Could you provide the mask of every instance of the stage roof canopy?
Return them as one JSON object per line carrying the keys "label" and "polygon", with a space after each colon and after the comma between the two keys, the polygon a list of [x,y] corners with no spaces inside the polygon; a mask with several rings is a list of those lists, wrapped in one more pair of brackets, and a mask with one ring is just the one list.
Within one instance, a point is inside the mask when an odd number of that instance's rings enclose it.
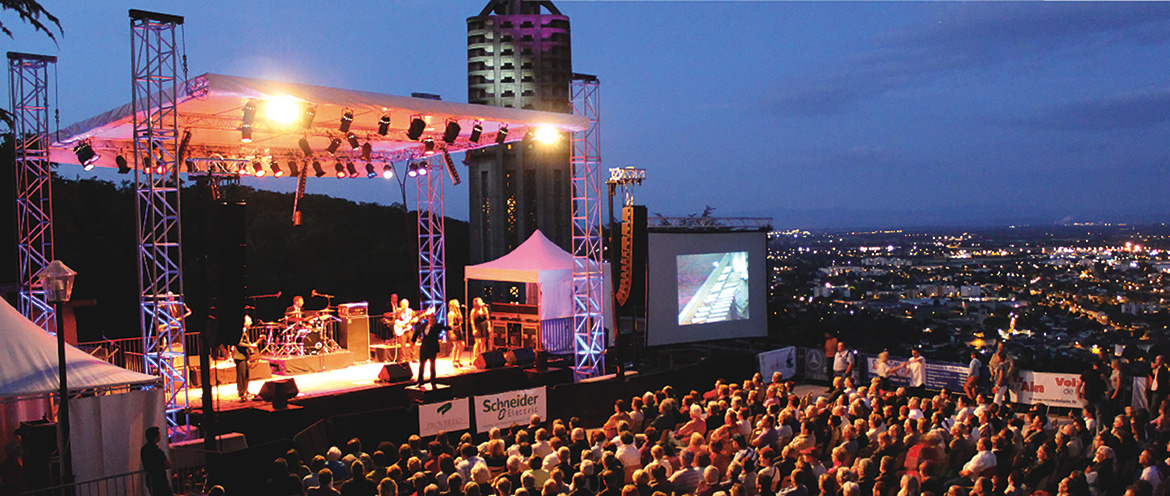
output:
{"label": "stage roof canopy", "polygon": [[[353,113],[350,130],[361,144],[370,143],[373,162],[406,160],[424,156],[424,139],[433,138],[436,152],[445,148],[452,153],[495,145],[498,130],[508,127],[507,142],[516,142],[540,128],[559,130],[559,139],[569,139],[566,133],[584,130],[589,124],[588,119],[577,115],[470,104],[238,77],[208,73],[180,84],[177,108],[179,134],[190,130],[191,136],[184,158],[219,158],[282,163],[306,158],[298,141],[306,137],[316,159],[328,164],[336,159],[358,162],[362,152],[350,146],[346,133],[339,131],[344,113]],[[133,163],[133,105],[129,103],[61,130],[52,146],[51,161],[59,163],[79,163],[72,148],[87,139],[99,156],[96,166],[116,167],[115,158],[119,155]],[[242,143],[243,116],[250,101],[255,107],[251,143]],[[422,136],[414,141],[407,137],[408,128],[416,116],[426,123]],[[456,122],[460,129],[455,142],[447,145],[442,138],[449,122]],[[482,134],[477,144],[470,141],[473,125],[482,125]],[[330,154],[326,149],[335,137],[342,141],[336,153]],[[390,117],[386,135],[379,134],[379,125],[384,116]],[[204,171],[210,162],[199,160],[196,165],[198,171]],[[306,111],[313,111],[311,124],[305,128]]]}

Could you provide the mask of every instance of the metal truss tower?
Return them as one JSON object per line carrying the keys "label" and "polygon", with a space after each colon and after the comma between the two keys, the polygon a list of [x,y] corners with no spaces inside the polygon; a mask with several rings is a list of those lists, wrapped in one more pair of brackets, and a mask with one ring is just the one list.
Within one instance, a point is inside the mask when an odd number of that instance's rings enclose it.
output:
{"label": "metal truss tower", "polygon": [[443,171],[444,167],[438,164],[439,156],[431,156],[430,160],[420,163],[420,171],[425,168],[427,173],[416,176],[416,197],[417,207],[420,301],[420,310],[433,308],[439,321],[446,322],[446,307],[445,292],[446,284],[445,253],[445,213]]}
{"label": "metal truss tower", "polygon": [[134,107],[134,151],[141,329],[144,345],[144,372],[161,377],[164,390],[169,437],[172,442],[185,440],[189,435],[184,407],[188,404],[186,391],[187,369],[184,345],[184,310],[182,268],[179,164],[176,159],[178,140],[177,111],[179,47],[176,42],[176,28],[185,22],[182,17],[130,9],[131,26],[132,100]]}
{"label": "metal truss tower", "polygon": [[573,134],[571,158],[572,178],[572,207],[573,299],[574,310],[573,321],[575,362],[574,377],[576,381],[604,374],[604,354],[606,347],[604,323],[604,305],[601,225],[602,213],[601,201],[599,81],[596,76],[575,74],[569,88],[573,113],[589,119],[589,128]]}
{"label": "metal truss tower", "polygon": [[49,159],[49,68],[53,65],[55,78],[56,57],[8,52],[9,70],[9,86],[13,121],[11,126],[15,148],[16,226],[19,281],[18,309],[26,317],[52,334],[56,333],[56,316],[53,306],[47,302],[43,289],[34,288],[36,274],[54,258],[51,180],[51,164]]}

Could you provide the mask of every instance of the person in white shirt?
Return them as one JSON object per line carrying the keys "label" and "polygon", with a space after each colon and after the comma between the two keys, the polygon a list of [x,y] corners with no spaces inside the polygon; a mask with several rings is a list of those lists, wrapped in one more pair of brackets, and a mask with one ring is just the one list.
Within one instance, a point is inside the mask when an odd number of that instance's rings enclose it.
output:
{"label": "person in white shirt", "polygon": [[853,372],[854,358],[852,351],[847,349],[844,343],[839,341],[837,344],[837,350],[834,356],[833,367],[833,373],[834,377],[851,377]]}
{"label": "person in white shirt", "polygon": [[895,372],[901,369],[906,369],[909,382],[908,393],[913,396],[921,396],[925,393],[924,389],[925,383],[925,358],[920,354],[919,350],[916,348],[912,350],[912,356],[905,362],[891,369],[890,372]]}
{"label": "person in white shirt", "polygon": [[959,473],[960,479],[947,482],[947,486],[959,485],[964,486],[969,486],[986,471],[997,466],[997,460],[995,455],[992,450],[992,443],[991,438],[983,437],[977,441],[977,453],[962,468]]}
{"label": "person in white shirt", "polygon": [[1158,489],[1162,482],[1162,479],[1154,457],[1151,451],[1147,449],[1142,451],[1139,457],[1139,462],[1142,467],[1140,479],[1146,481],[1152,486],[1152,490],[1151,494],[1159,494]]}

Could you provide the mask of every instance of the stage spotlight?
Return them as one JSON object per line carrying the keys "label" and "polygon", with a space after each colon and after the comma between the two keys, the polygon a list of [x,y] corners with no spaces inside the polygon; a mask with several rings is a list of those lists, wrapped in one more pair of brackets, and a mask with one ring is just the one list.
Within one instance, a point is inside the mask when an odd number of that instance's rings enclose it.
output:
{"label": "stage spotlight", "polygon": [[481,123],[477,122],[473,126],[469,137],[469,141],[473,143],[478,143],[480,139],[482,132],[482,127]]}
{"label": "stage spotlight", "polygon": [[346,164],[346,170],[348,173],[348,177],[352,178],[356,178],[359,174],[356,168],[354,163],[351,161]]}
{"label": "stage spotlight", "polygon": [[460,177],[456,169],[449,153],[445,148],[442,153],[443,160],[453,184],[454,185],[459,185],[461,181]]}
{"label": "stage spotlight", "polygon": [[418,176],[419,170],[418,163],[413,162],[408,165],[408,177],[414,178]]}
{"label": "stage spotlight", "polygon": [[444,142],[451,144],[455,142],[461,130],[461,128],[457,121],[451,120],[447,122],[444,134],[442,138]]}
{"label": "stage spotlight", "polygon": [[344,133],[348,132],[353,121],[354,115],[352,111],[348,109],[345,109],[340,121],[339,130]]}
{"label": "stage spotlight", "polygon": [[507,127],[502,127],[498,130],[495,141],[497,145],[504,144],[509,132]]}
{"label": "stage spotlight", "polygon": [[350,146],[354,150],[360,149],[360,144],[356,136],[353,132],[349,132],[346,137]]}
{"label": "stage spotlight", "polygon": [[416,116],[411,121],[407,134],[408,139],[413,140],[418,140],[422,135],[425,129],[426,125],[425,121],[421,118]]}
{"label": "stage spotlight", "polygon": [[311,106],[306,106],[304,114],[302,116],[301,122],[301,126],[305,128],[310,128],[312,124],[315,117],[316,107],[309,105]]}
{"label": "stage spotlight", "polygon": [[82,141],[73,148],[73,150],[79,162],[85,171],[89,171],[93,169],[99,157],[99,156],[93,149],[89,141]]}
{"label": "stage spotlight", "polygon": [[374,178],[378,175],[372,163],[367,162],[365,166],[365,170],[368,178]]}
{"label": "stage spotlight", "polygon": [[290,177],[299,177],[300,172],[299,168],[299,163],[294,160],[288,160],[288,164],[290,171]]}
{"label": "stage spotlight", "polygon": [[385,164],[383,167],[382,176],[386,179],[392,179],[394,176],[394,170],[391,164]]}
{"label": "stage spotlight", "polygon": [[330,144],[326,150],[329,154],[335,154],[341,143],[341,139],[336,137],[331,140]]}
{"label": "stage spotlight", "polygon": [[257,104],[255,100],[248,100],[245,104],[243,110],[243,115],[242,120],[244,125],[250,126],[254,123],[257,110]]}
{"label": "stage spotlight", "polygon": [[[301,108],[301,103],[293,97],[287,96],[282,96],[267,100],[265,104],[265,111],[267,120],[273,123],[281,125],[289,125],[297,122],[298,117],[302,117]],[[308,123],[304,127],[311,125],[312,117],[308,116]]]}
{"label": "stage spotlight", "polygon": [[238,168],[237,173],[242,176],[245,176],[250,175],[250,171],[247,166],[246,164],[242,165],[239,165]]}
{"label": "stage spotlight", "polygon": [[270,164],[271,174],[272,172],[273,177],[280,177],[284,176],[284,172],[277,161],[273,160]]}
{"label": "stage spotlight", "polygon": [[312,163],[312,167],[314,171],[316,177],[322,177],[326,174],[319,161],[314,160]]}
{"label": "stage spotlight", "polygon": [[390,117],[387,113],[386,115],[383,115],[379,121],[378,134],[384,136],[388,134],[389,127],[391,122]]}
{"label": "stage spotlight", "polygon": [[435,143],[433,138],[427,138],[424,142],[424,155],[429,156],[435,154]]}
{"label": "stage spotlight", "polygon": [[300,147],[306,158],[312,156],[313,152],[306,137],[302,137],[298,143]]}
{"label": "stage spotlight", "polygon": [[372,145],[368,142],[361,146],[361,159],[368,162],[371,161]]}
{"label": "stage spotlight", "polygon": [[267,172],[259,161],[256,161],[252,163],[253,170],[256,177],[264,177],[267,173]]}
{"label": "stage spotlight", "polygon": [[534,139],[539,142],[545,144],[553,144],[560,140],[561,136],[560,132],[556,128],[548,127],[538,127],[534,132]]}
{"label": "stage spotlight", "polygon": [[418,173],[420,176],[427,175],[429,171],[429,164],[426,160],[418,162]]}
{"label": "stage spotlight", "polygon": [[344,178],[348,176],[344,166],[339,160],[335,165],[335,173],[338,178]]}
{"label": "stage spotlight", "polygon": [[115,159],[119,174],[126,174],[130,172],[130,168],[126,159],[122,156],[118,155]]}
{"label": "stage spotlight", "polygon": [[240,127],[241,133],[241,137],[240,141],[243,143],[250,143],[253,141],[252,134],[252,126],[248,124],[245,124]]}

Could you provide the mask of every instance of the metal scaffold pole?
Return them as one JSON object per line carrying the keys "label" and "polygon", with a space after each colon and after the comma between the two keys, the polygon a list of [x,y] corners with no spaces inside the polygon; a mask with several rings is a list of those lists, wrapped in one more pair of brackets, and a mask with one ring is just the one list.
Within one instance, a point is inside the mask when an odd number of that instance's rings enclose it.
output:
{"label": "metal scaffold pole", "polygon": [[570,93],[573,113],[589,119],[589,128],[573,135],[571,156],[572,178],[571,214],[573,227],[572,238],[573,265],[572,270],[573,283],[574,377],[576,381],[604,375],[604,354],[606,347],[604,323],[604,303],[601,222],[602,217],[600,161],[600,138],[599,81],[595,76],[575,74],[570,85]]}
{"label": "metal scaffold pole", "polygon": [[[445,290],[446,286],[445,249],[445,215],[443,167],[437,164],[437,157],[432,156],[430,160],[419,163],[420,174],[416,178],[416,196],[418,220],[418,244],[419,264],[420,310],[433,309],[437,318],[444,322],[446,318]],[[424,167],[427,174],[421,174]]]}

